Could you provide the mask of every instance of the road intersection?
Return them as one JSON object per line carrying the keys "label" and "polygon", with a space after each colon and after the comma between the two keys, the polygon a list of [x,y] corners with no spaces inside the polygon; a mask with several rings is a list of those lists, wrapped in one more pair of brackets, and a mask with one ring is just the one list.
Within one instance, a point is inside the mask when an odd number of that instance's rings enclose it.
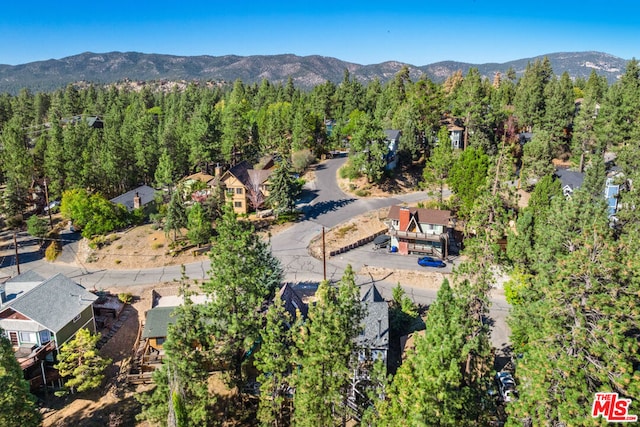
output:
{"label": "road intersection", "polygon": [[[329,229],[365,213],[396,204],[415,203],[430,198],[425,191],[383,198],[356,198],[342,192],[337,183],[336,173],[346,159],[338,157],[321,163],[317,169],[315,180],[307,185],[299,208],[304,212],[303,219],[292,226],[270,237],[270,243],[273,255],[280,260],[286,281],[300,287],[314,287],[324,278],[323,262],[309,255],[308,247],[312,239],[320,235],[323,228]],[[136,270],[116,270],[92,269],[90,264],[79,264],[75,258],[77,235],[69,232],[60,236],[69,242],[63,247],[63,260],[53,263],[46,262],[42,256],[34,253],[35,249],[22,245],[21,250],[32,256],[21,255],[21,271],[33,270],[45,278],[61,272],[89,289],[95,289],[154,284],[179,280],[182,275],[182,267],[178,265]],[[365,265],[394,269],[421,269],[414,258],[387,254],[382,251],[374,253],[369,244],[336,257],[329,258],[326,263],[327,280],[335,281],[340,279],[347,264],[351,264],[356,273]],[[506,321],[509,307],[502,296],[494,296],[491,301],[492,341],[495,347],[502,349],[508,345],[509,330]],[[210,265],[208,259],[184,265],[185,273],[191,280],[207,280]],[[407,293],[418,304],[429,304],[436,298],[436,290],[404,286]],[[16,275],[15,265],[5,260],[0,266],[0,277]],[[378,280],[376,284],[385,298],[391,298],[391,289],[397,284]],[[363,285],[374,280],[369,276],[357,276],[358,284]]]}

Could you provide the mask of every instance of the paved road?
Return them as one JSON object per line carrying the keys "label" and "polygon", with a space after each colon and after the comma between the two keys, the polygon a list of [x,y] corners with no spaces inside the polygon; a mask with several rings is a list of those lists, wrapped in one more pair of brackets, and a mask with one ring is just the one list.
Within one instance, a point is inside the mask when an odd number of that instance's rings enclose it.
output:
{"label": "paved road", "polygon": [[[419,192],[388,198],[355,198],[343,193],[337,185],[336,172],[347,158],[334,158],[323,163],[316,169],[316,179],[306,188],[300,208],[304,211],[304,219],[272,237],[270,242],[273,254],[281,261],[286,281],[297,284],[301,289],[308,288],[313,289],[323,278],[323,262],[308,255],[308,247],[311,240],[322,233],[323,226],[328,229],[367,212],[404,202],[413,203],[429,198],[426,192]],[[181,266],[172,266],[140,270],[105,270],[93,269],[90,264],[77,265],[73,260],[78,237],[74,232],[60,235],[66,242],[61,260],[53,264],[43,261],[42,256],[34,246],[34,241],[27,236],[22,236],[20,250],[21,271],[34,270],[46,278],[61,272],[87,288],[107,288],[119,286],[145,285],[176,280],[181,277]],[[327,260],[327,280],[338,281],[348,263],[357,271],[364,265],[411,270],[420,270],[415,257],[408,257],[372,250],[372,243]],[[507,345],[509,333],[505,320],[509,308],[503,297],[497,296],[492,301],[491,318],[494,324],[492,334],[493,345],[500,349]],[[186,265],[186,274],[190,279],[205,280],[210,263],[206,260]],[[406,287],[407,292],[418,304],[429,304],[435,299],[436,291],[426,289]],[[5,257],[0,263],[0,277],[16,275],[16,270],[12,257]],[[396,282],[376,282],[385,297],[390,298],[392,289]],[[371,277],[362,276],[357,278],[359,284],[371,283]]]}

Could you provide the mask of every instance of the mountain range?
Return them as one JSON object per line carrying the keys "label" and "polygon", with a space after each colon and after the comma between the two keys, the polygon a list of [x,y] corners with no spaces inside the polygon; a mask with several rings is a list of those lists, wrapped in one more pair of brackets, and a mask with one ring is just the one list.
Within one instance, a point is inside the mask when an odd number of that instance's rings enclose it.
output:
{"label": "mountain range", "polygon": [[305,89],[330,81],[337,83],[343,80],[346,69],[352,76],[365,84],[377,78],[383,83],[389,80],[405,65],[409,68],[411,77],[414,81],[425,75],[435,82],[441,82],[460,69],[465,75],[471,67],[477,68],[482,75],[492,79],[496,72],[504,74],[512,68],[518,76],[522,75],[528,63],[547,57],[557,75],[567,72],[573,78],[587,78],[593,70],[613,82],[621,76],[628,61],[604,52],[576,52],[554,53],[500,63],[471,64],[453,61],[446,61],[420,66],[391,61],[368,65],[362,65],[323,56],[299,56],[290,54],[259,56],[181,56],[132,52],[84,53],[59,59],[52,59],[17,65],[0,65],[0,92],[15,94],[25,87],[33,91],[51,91],[79,81],[106,84],[127,80],[132,81],[199,81],[232,82],[239,78],[246,83],[254,83],[266,79],[273,83],[285,83],[290,77],[296,86]]}

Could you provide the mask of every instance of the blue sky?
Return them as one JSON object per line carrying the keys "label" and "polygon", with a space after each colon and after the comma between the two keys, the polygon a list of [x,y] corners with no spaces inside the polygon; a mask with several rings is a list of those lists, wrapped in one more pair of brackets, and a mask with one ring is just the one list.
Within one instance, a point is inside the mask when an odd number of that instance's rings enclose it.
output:
{"label": "blue sky", "polygon": [[179,2],[115,0],[104,2],[49,2],[24,0],[5,2],[0,13],[0,63],[13,65],[53,58],[57,59],[85,52],[131,51],[181,55],[267,55],[289,53],[300,55],[322,55],[360,64],[370,64],[394,60],[419,66],[445,60],[452,60],[471,63],[502,62],[556,52],[581,51],[601,51],[627,59],[640,57],[640,28],[638,21],[640,2],[629,0],[611,2],[586,0],[580,1],[457,0],[389,1],[337,1],[257,2],[240,0],[227,2],[184,0]]}

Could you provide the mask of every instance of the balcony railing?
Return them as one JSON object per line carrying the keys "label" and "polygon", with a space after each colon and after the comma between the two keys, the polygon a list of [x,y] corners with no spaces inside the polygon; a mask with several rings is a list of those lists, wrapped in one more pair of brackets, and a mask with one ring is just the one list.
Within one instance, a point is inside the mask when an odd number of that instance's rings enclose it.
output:
{"label": "balcony railing", "polygon": [[403,231],[396,230],[390,229],[390,235],[395,237],[408,239],[415,240],[422,240],[436,242],[441,242],[441,237],[440,239],[441,234],[431,234],[415,232]]}
{"label": "balcony railing", "polygon": [[28,368],[46,357],[47,354],[55,350],[56,346],[54,341],[50,341],[45,344],[33,350],[28,356],[23,359],[19,361],[21,369],[24,370]]}

